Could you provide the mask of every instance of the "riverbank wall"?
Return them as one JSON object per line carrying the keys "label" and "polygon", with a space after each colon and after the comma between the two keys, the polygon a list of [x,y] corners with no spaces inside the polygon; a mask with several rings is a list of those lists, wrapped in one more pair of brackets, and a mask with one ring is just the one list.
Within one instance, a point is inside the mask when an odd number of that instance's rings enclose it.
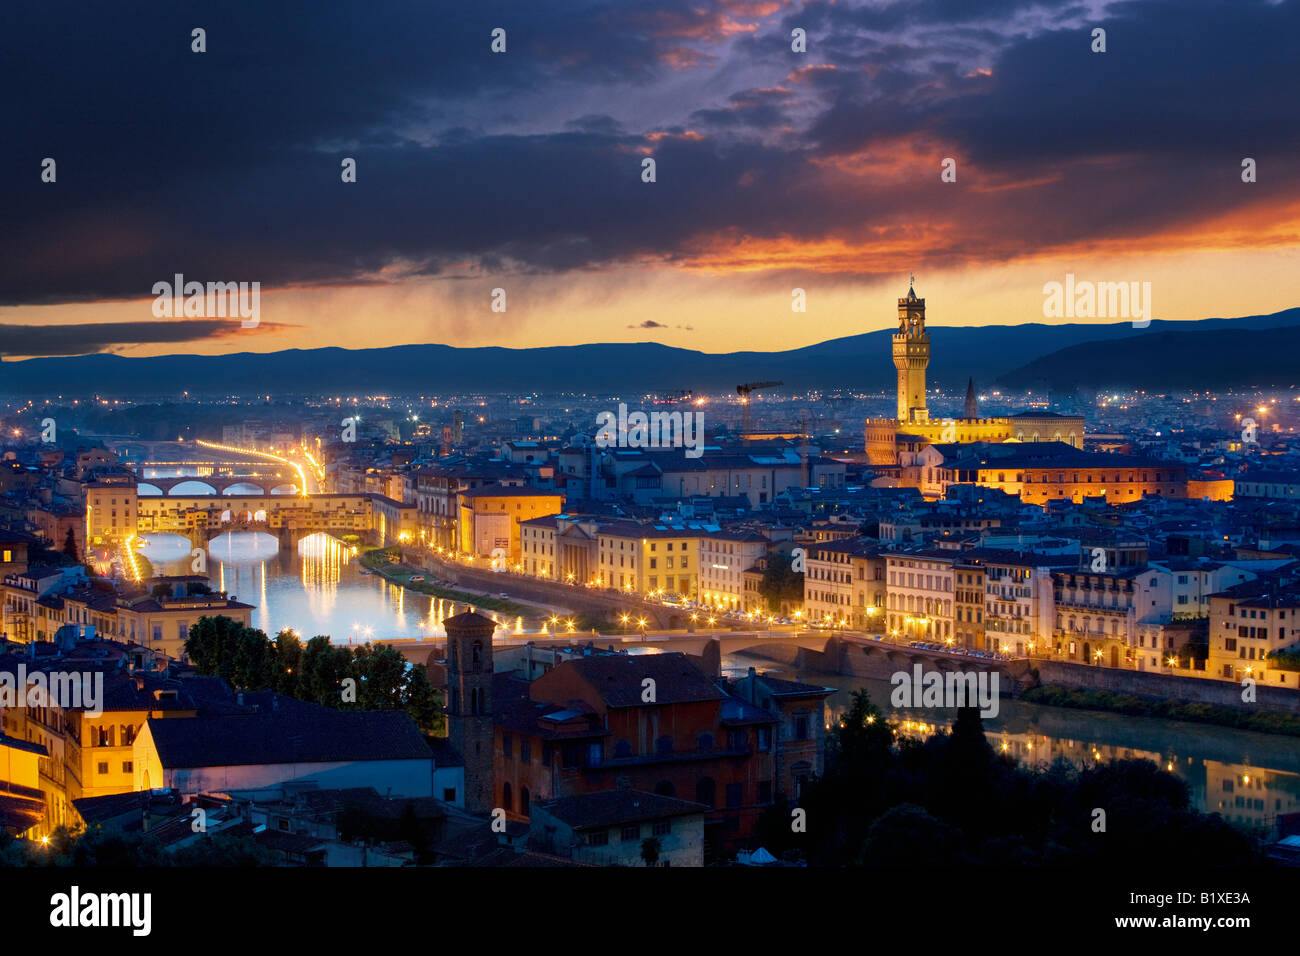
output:
{"label": "riverbank wall", "polygon": [[1243,710],[1252,708],[1287,714],[1300,714],[1300,690],[1256,685],[1254,702],[1242,701],[1243,686],[1238,682],[1127,670],[1054,661],[1020,659],[1001,661],[965,657],[882,642],[864,641],[836,636],[829,639],[822,652],[799,648],[789,664],[795,668],[884,680],[901,670],[909,670],[916,664],[939,671],[998,671],[1003,691],[1015,697],[1031,687],[1051,685],[1080,690],[1127,694],[1146,699],[1186,701]]}

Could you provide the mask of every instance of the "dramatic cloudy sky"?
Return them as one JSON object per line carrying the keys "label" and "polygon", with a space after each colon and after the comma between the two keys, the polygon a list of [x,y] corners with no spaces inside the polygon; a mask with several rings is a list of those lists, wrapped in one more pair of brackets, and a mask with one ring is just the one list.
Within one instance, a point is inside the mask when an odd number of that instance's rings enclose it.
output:
{"label": "dramatic cloudy sky", "polygon": [[[653,341],[710,351],[788,348],[889,325],[911,270],[937,324],[1042,322],[1043,283],[1064,278],[1151,282],[1156,318],[1183,319],[1271,312],[1300,304],[1300,73],[1295,66],[1300,0],[1171,0],[1049,3],[1020,0],[424,0],[63,3],[52,0],[7,0],[0,46],[4,102],[0,156],[0,350],[6,357],[105,351],[148,354],[433,342],[524,347],[598,341]],[[251,330],[230,319],[153,320],[151,287],[178,272],[198,281],[261,281],[261,325]],[[342,158],[357,159],[357,183],[340,182]],[[207,30],[207,53],[191,53],[191,28]],[[1242,158],[1257,160],[1259,182],[1241,182]],[[791,314],[793,287],[806,289],[808,312]],[[44,157],[57,160],[57,183],[40,182]],[[491,289],[506,289],[507,312],[491,312]],[[657,183],[641,182],[643,157],[656,159]],[[1107,53],[1091,53],[1093,28],[1106,29]],[[956,159],[957,182],[940,182],[943,158]],[[807,53],[791,51],[792,29],[807,31]],[[506,30],[507,52],[490,52],[495,27]]]}

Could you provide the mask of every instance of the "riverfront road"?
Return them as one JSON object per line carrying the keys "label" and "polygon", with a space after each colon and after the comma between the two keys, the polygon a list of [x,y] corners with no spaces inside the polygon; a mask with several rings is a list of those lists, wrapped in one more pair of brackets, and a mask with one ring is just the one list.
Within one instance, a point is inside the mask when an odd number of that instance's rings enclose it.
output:
{"label": "riverfront road", "polygon": [[[600,648],[612,647],[633,652],[678,651],[697,656],[711,640],[718,639],[722,655],[753,649],[761,650],[764,645],[779,645],[820,652],[824,650],[831,637],[838,637],[845,643],[882,651],[894,651],[915,659],[945,660],[954,665],[978,663],[982,669],[1011,662],[977,658],[952,652],[913,648],[901,643],[875,640],[864,635],[838,631],[789,628],[754,630],[704,628],[693,630],[648,630],[643,637],[639,630],[631,633],[594,633],[590,631],[564,631],[554,634],[514,634],[502,628],[492,642],[498,647],[520,646],[531,642],[539,646],[562,646],[591,643]],[[374,639],[394,646],[411,660],[425,660],[431,645],[442,645],[445,639],[433,637],[421,640],[403,639],[396,640]]]}

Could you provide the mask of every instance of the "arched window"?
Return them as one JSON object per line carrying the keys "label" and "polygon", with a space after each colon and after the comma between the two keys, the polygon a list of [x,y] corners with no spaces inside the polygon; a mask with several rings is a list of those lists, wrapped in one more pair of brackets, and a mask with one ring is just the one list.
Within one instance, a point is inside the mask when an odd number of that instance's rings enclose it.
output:
{"label": "arched window", "polygon": [[482,643],[479,641],[474,641],[472,645],[472,664],[478,664],[481,662],[482,648]]}
{"label": "arched window", "polygon": [[697,750],[700,752],[711,752],[714,748],[714,736],[710,733],[701,733],[697,739]]}
{"label": "arched window", "polygon": [[528,816],[530,811],[530,793],[528,787],[520,787],[520,813],[525,816]]}
{"label": "arched window", "polygon": [[507,781],[503,785],[502,807],[507,810],[512,810],[512,788],[511,783]]}
{"label": "arched window", "polygon": [[695,793],[695,801],[709,807],[716,807],[716,783],[711,777],[704,777],[697,781]]}

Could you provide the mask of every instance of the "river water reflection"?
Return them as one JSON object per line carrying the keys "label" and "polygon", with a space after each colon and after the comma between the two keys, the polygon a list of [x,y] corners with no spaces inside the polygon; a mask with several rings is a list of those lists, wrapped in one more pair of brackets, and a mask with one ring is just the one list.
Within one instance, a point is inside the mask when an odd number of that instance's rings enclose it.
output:
{"label": "river water reflection", "polygon": [[[1189,783],[1193,805],[1235,823],[1271,827],[1277,814],[1300,812],[1300,739],[1290,736],[1256,733],[1209,725],[1037,705],[1004,697],[1000,701],[998,716],[984,719],[986,736],[992,746],[1026,764],[1049,765],[1060,756],[1079,766],[1116,759],[1135,758],[1148,759]],[[852,692],[865,687],[873,703],[898,723],[903,734],[928,735],[950,724],[956,713],[939,709],[898,711],[890,706],[891,683],[882,680],[797,671],[782,664],[744,654],[723,655],[723,672],[742,676],[750,666],[776,677],[836,688],[827,701],[829,727],[849,707]]]}
{"label": "river water reflection", "polygon": [[[293,550],[280,550],[277,537],[259,532],[235,532],[214,537],[207,550],[207,571],[212,587],[254,607],[251,624],[272,636],[287,627],[296,631],[305,639],[324,634],[337,643],[446,637],[440,621],[466,609],[468,605],[410,591],[362,569],[353,548],[326,534],[304,537]],[[142,551],[159,574],[180,575],[193,573],[190,540],[173,534],[143,535]],[[521,633],[534,623],[487,610],[481,612],[502,624],[504,633]]]}

